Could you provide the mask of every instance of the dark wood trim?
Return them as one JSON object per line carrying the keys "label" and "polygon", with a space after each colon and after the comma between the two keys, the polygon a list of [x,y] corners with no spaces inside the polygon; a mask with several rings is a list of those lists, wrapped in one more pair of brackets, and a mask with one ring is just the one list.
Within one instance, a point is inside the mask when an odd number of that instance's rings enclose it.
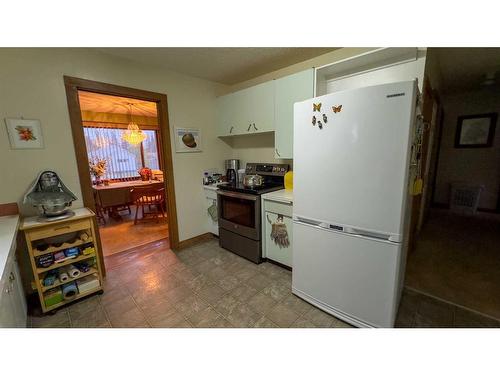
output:
{"label": "dark wood trim", "polygon": [[444,125],[445,112],[443,106],[440,106],[440,112],[441,110],[438,126],[439,127],[438,134],[437,142],[436,159],[434,167],[434,177],[432,182],[431,201],[430,207],[436,207],[435,196],[436,185],[438,173],[438,168],[441,149],[442,138]]}
{"label": "dark wood trim", "polygon": [[216,236],[211,233],[205,233],[192,238],[186,240],[180,241],[178,249],[182,249],[201,243],[206,242],[214,238],[216,238]]}
{"label": "dark wood trim", "polygon": [[[469,115],[463,116],[459,116],[457,120],[457,124],[455,136],[455,141],[454,148],[487,148],[492,146],[494,138],[495,130],[498,114],[496,113],[484,113],[486,114]],[[487,142],[484,144],[460,144],[460,137],[462,126],[463,120],[470,119],[474,118],[490,118],[490,124]]]}
{"label": "dark wood trim", "polygon": [[6,216],[15,215],[19,214],[19,211],[17,203],[13,202],[15,203],[12,203],[0,204],[0,216]]}
{"label": "dark wood trim", "polygon": [[168,115],[167,95],[138,89],[72,77],[64,76],[68,107],[73,137],[84,206],[95,211],[95,206],[92,191],[91,178],[88,169],[88,160],[83,130],[81,110],[78,95],[79,90],[131,98],[155,102],[157,106],[157,111],[160,136],[161,142],[159,150],[163,165],[164,177],[167,194],[167,212],[169,220],[169,241],[172,249],[179,249],[179,243],[178,224],[177,217],[172,156]]}

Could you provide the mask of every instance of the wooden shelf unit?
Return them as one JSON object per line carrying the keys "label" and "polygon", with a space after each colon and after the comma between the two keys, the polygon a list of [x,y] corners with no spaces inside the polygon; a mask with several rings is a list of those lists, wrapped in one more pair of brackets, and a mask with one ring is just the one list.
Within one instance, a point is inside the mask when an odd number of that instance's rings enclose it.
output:
{"label": "wooden shelf unit", "polygon": [[93,254],[85,255],[81,255],[75,258],[71,258],[62,262],[56,263],[55,263],[49,267],[45,268],[36,268],[36,273],[40,275],[40,274],[56,269],[67,266],[74,263],[77,263],[84,260],[90,259],[95,257],[96,255],[94,252]]}
{"label": "wooden shelf unit", "polygon": [[[38,222],[36,217],[25,218],[22,223],[20,229],[24,231],[35,285],[43,312],[47,312],[94,293],[103,291],[103,277],[100,248],[96,239],[95,215],[90,209],[84,208],[74,209],[75,213],[73,217],[52,222]],[[50,306],[45,306],[44,294],[53,289],[62,287],[62,285],[72,282],[92,274],[96,274],[99,280],[99,286],[91,290],[82,293],[78,293],[75,297]],[[63,283],[58,278],[53,285],[47,287],[43,285],[43,277],[49,271],[87,260],[95,258],[94,263],[89,271],[81,274],[78,277],[70,278]],[[94,248],[94,253],[87,255],[80,255],[60,263],[55,263],[48,267],[44,268],[37,267],[36,257],[52,253],[73,247],[80,247],[87,244],[92,244]],[[83,240],[77,239],[72,242],[64,242],[58,247],[50,246],[45,250],[38,250],[33,246],[42,240],[63,235],[74,234],[76,239],[83,230],[88,233],[90,238]]]}
{"label": "wooden shelf unit", "polygon": [[49,246],[46,250],[38,250],[34,247],[33,252],[34,256],[39,256],[44,254],[53,253],[74,247],[79,247],[86,244],[90,244],[94,242],[93,238],[89,238],[89,239],[84,241],[80,240],[77,240],[71,243],[66,243],[68,242],[63,243],[61,246],[57,247],[53,246]]}
{"label": "wooden shelf unit", "polygon": [[42,284],[42,292],[45,292],[58,287],[67,283],[70,283],[81,278],[97,273],[98,273],[98,271],[95,267],[91,267],[88,272],[81,272],[79,276],[72,278],[70,277],[67,281],[63,282],[62,282],[58,279],[57,278],[55,282],[53,285],[47,286],[43,286]]}

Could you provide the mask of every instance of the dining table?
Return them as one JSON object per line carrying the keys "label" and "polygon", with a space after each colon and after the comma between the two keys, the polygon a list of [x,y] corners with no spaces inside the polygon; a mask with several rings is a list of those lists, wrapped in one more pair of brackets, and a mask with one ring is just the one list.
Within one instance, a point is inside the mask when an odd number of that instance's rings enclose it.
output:
{"label": "dining table", "polygon": [[99,204],[103,210],[108,211],[109,215],[110,216],[118,219],[119,215],[117,212],[117,208],[133,204],[130,192],[133,188],[142,187],[147,187],[147,186],[160,188],[164,186],[164,182],[157,180],[141,181],[143,180],[133,180],[131,181],[122,181],[110,182],[107,184],[93,185],[95,200],[96,198],[96,204]]}

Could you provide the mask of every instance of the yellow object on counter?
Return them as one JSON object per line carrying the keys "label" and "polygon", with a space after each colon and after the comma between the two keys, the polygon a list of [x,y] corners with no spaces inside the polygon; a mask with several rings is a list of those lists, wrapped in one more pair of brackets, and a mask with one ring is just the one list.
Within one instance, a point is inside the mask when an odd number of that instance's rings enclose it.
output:
{"label": "yellow object on counter", "polygon": [[285,190],[293,190],[293,171],[289,171],[285,174],[284,179]]}

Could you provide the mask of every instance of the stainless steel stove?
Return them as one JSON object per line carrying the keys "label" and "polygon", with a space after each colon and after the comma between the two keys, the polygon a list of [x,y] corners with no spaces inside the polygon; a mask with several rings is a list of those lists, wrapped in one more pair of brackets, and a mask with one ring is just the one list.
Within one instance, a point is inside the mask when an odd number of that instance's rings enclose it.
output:
{"label": "stainless steel stove", "polygon": [[218,196],[218,213],[220,246],[256,263],[260,263],[262,257],[261,234],[261,208],[260,195],[268,192],[284,189],[284,175],[289,169],[288,164],[277,164],[247,163],[245,174],[257,174],[262,176],[264,180],[262,185],[258,187],[245,187],[241,182],[236,184],[232,183],[219,185],[217,192]]}

